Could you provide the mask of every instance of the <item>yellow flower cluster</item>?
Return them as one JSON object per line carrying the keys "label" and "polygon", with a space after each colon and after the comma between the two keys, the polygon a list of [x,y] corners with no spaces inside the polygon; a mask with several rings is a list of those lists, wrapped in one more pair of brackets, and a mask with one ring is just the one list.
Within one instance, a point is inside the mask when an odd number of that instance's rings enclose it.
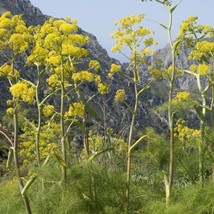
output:
{"label": "yellow flower cluster", "polygon": [[103,147],[103,143],[104,141],[103,136],[99,135],[96,134],[91,131],[89,133],[89,149],[94,152],[97,151],[101,150]]}
{"label": "yellow flower cluster", "polygon": [[209,65],[204,64],[201,64],[197,65],[191,65],[190,70],[191,72],[196,73],[202,76],[207,75],[211,70]]}
{"label": "yellow flower cluster", "polygon": [[72,24],[66,23],[62,23],[59,27],[59,31],[63,32],[63,34],[68,35],[72,33],[77,32],[78,28],[78,27],[76,23]]}
{"label": "yellow flower cluster", "polygon": [[94,77],[94,81],[98,84],[101,83],[101,79],[100,75],[96,75],[95,73]]}
{"label": "yellow flower cluster", "polygon": [[[20,156],[24,158],[23,164],[26,165],[27,165],[33,161],[35,161],[35,144],[32,139],[32,141],[24,141],[20,143],[21,150],[20,151]],[[45,142],[44,139],[42,139],[40,143],[40,156],[41,160],[45,160],[47,157],[52,155],[59,146],[57,143],[48,143],[48,141]],[[43,138],[44,137],[42,135],[41,138]],[[46,135],[47,137],[47,132]],[[43,133],[41,134],[43,135]]]}
{"label": "yellow flower cluster", "polygon": [[10,46],[12,50],[16,53],[21,53],[25,51],[29,46],[29,44],[25,39],[24,35],[22,34],[21,34],[15,33],[17,34],[12,34],[9,40]]}
{"label": "yellow flower cluster", "polygon": [[[58,152],[59,145],[55,142],[57,142],[57,137],[59,133],[58,130],[59,130],[59,126],[54,124],[45,125],[41,128],[40,137],[40,146],[39,144],[40,156],[41,160],[45,160],[48,156],[52,156],[54,152],[55,153]],[[32,133],[32,131],[30,127],[25,127],[25,131],[20,137],[20,155],[24,160],[24,164],[26,165],[35,161],[35,138],[34,133]]]}
{"label": "yellow flower cluster", "polygon": [[112,52],[116,52],[122,50],[124,46],[128,46],[131,49],[142,46],[142,43],[147,47],[158,44],[153,40],[155,39],[151,38],[145,38],[148,36],[154,34],[154,32],[148,29],[141,26],[137,27],[134,25],[139,25],[142,21],[144,15],[140,14],[142,15],[137,16],[133,15],[123,18],[118,22],[116,22],[116,25],[120,25],[119,29],[118,29],[110,36],[115,39],[116,45],[112,48]]}
{"label": "yellow flower cluster", "polygon": [[44,105],[43,112],[43,113],[45,117],[49,117],[53,115],[54,113],[54,106],[52,105],[46,105],[45,107]]}
{"label": "yellow flower cluster", "polygon": [[194,27],[198,18],[199,17],[192,16],[188,17],[185,21],[184,20],[180,26],[179,36],[181,36],[186,35],[184,34],[190,30],[194,29]]}
{"label": "yellow flower cluster", "polygon": [[199,64],[197,67],[197,73],[200,75],[205,75],[209,73],[210,71],[210,66],[205,64]]}
{"label": "yellow flower cluster", "polygon": [[46,48],[51,50],[55,50],[59,49],[59,48],[61,45],[61,39],[62,39],[58,33],[51,33],[47,35],[44,40],[44,47],[46,47]]}
{"label": "yellow flower cluster", "polygon": [[7,104],[8,106],[12,106],[13,104],[13,100],[7,100]]}
{"label": "yellow flower cluster", "polygon": [[89,37],[87,36],[85,36],[81,34],[71,34],[66,37],[63,37],[63,43],[72,44],[75,46],[83,46],[90,41]]}
{"label": "yellow flower cluster", "polygon": [[125,100],[125,90],[123,89],[118,89],[116,92],[114,99],[114,102],[118,103],[119,102],[124,102]]}
{"label": "yellow flower cluster", "polygon": [[29,83],[23,82],[19,82],[10,87],[10,91],[13,97],[15,97],[15,98],[23,100],[24,102],[28,102],[29,103],[33,101],[34,100],[35,92],[35,88],[28,84]]}
{"label": "yellow flower cluster", "polygon": [[7,114],[11,116],[12,114],[13,116],[14,111],[15,110],[11,107],[7,109],[6,112]]}
{"label": "yellow flower cluster", "polygon": [[59,66],[61,63],[61,59],[62,61],[61,55],[57,54],[57,52],[55,51],[50,51],[47,56],[45,60],[46,63],[50,65]]}
{"label": "yellow flower cluster", "polygon": [[148,47],[154,44],[156,44],[156,43],[153,38],[149,38],[147,39],[146,39],[143,41],[145,46]]}
{"label": "yellow flower cluster", "polygon": [[0,28],[0,38],[2,39],[7,37],[8,35],[8,31],[6,29],[2,28]]}
{"label": "yellow flower cluster", "polygon": [[22,19],[21,15],[19,15],[11,16],[11,12],[6,12],[5,14],[4,12],[0,18],[0,49],[4,49],[2,48],[8,47],[17,54],[21,54],[22,53],[28,48],[31,41],[32,41],[32,37],[25,23]]}
{"label": "yellow flower cluster", "polygon": [[92,69],[96,72],[98,72],[100,68],[100,63],[96,60],[91,60],[89,63],[89,69]]}
{"label": "yellow flower cluster", "polygon": [[55,87],[59,87],[60,86],[59,77],[57,74],[52,74],[46,81],[50,86],[54,88]]}
{"label": "yellow flower cluster", "polygon": [[88,71],[81,71],[76,73],[75,72],[72,76],[72,78],[75,82],[78,81],[85,81],[90,82],[94,81],[94,74]]}
{"label": "yellow flower cluster", "polygon": [[208,57],[213,57],[214,49],[214,42],[204,41],[200,42],[197,42],[194,49],[193,50],[189,55],[188,58],[190,60],[195,60],[202,59],[204,57],[206,59],[210,58]]}
{"label": "yellow flower cluster", "polygon": [[69,109],[66,113],[65,115],[68,116],[73,117],[77,117],[75,116],[82,117],[82,119],[85,115],[85,106],[84,104],[80,102],[78,102],[70,104]]}
{"label": "yellow flower cluster", "polygon": [[101,94],[107,94],[109,92],[110,88],[110,86],[106,83],[98,83],[98,92]]}
{"label": "yellow flower cluster", "polygon": [[144,18],[144,14],[139,14],[141,15],[137,16],[134,14],[130,14],[132,15],[123,18],[118,21],[120,22],[115,22],[115,26],[116,25],[120,24],[123,28],[128,28],[129,26],[133,26],[132,25],[141,23],[142,19]]}
{"label": "yellow flower cluster", "polygon": [[[50,18],[41,26],[34,27],[31,31],[33,35],[34,41],[34,46],[29,57],[28,56],[28,61],[32,63],[37,63],[45,65],[53,71],[55,71],[54,67],[58,67],[63,61],[63,65],[70,60],[70,62],[79,59],[88,55],[88,50],[82,47],[89,41],[89,37],[77,33],[78,29],[77,22],[72,22],[71,24],[71,19],[68,18],[67,21],[63,20],[55,20],[54,18]],[[73,63],[69,63],[70,67],[66,70],[71,70],[73,65],[70,65]]]}
{"label": "yellow flower cluster", "polygon": [[[155,51],[150,49],[151,48],[145,48],[143,49],[139,52],[141,56],[142,55],[149,55],[157,53]],[[155,44],[157,44],[156,42]],[[147,45],[148,45],[148,44],[147,43]]]}
{"label": "yellow flower cluster", "polygon": [[6,77],[10,79],[14,77],[19,77],[19,73],[16,69],[11,67],[10,65],[4,64],[4,65],[0,67],[0,76],[2,76]]}
{"label": "yellow flower cluster", "polygon": [[201,131],[197,129],[193,129],[188,127],[183,119],[179,119],[176,124],[175,131],[176,132],[175,136],[178,137],[179,140],[183,141],[187,141],[189,143],[194,143],[200,140],[201,132]]}
{"label": "yellow flower cluster", "polygon": [[31,54],[28,58],[28,62],[33,63],[38,63],[40,64],[44,62],[49,52],[48,51],[48,50],[43,48],[42,46],[37,45],[32,49]]}
{"label": "yellow flower cluster", "polygon": [[190,93],[188,92],[182,91],[184,92],[178,92],[176,95],[175,100],[182,101],[186,101],[190,99]]}
{"label": "yellow flower cluster", "polygon": [[158,69],[152,66],[150,66],[149,65],[148,70],[150,73],[152,77],[156,79],[162,75],[162,72]]}
{"label": "yellow flower cluster", "polygon": [[113,64],[111,64],[111,66],[110,70],[108,74],[109,77],[111,77],[116,73],[120,72],[121,68],[121,65]]}

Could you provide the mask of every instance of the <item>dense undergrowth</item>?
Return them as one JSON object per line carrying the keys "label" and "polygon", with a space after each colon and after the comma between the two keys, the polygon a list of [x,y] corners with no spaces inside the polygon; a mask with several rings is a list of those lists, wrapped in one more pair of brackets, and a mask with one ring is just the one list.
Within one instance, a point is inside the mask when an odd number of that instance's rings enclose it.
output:
{"label": "dense undergrowth", "polygon": [[[37,172],[39,178],[30,189],[28,194],[32,205],[32,213],[39,214],[41,213],[48,214],[54,213],[59,214],[81,213],[80,214],[92,213],[107,214],[116,214],[123,213],[125,184],[125,178],[124,174],[116,172],[93,163],[86,163],[82,164],[74,165],[68,173],[69,178],[66,183],[61,182],[59,174],[60,167],[55,164],[43,167]],[[156,177],[153,183],[149,182],[147,177],[137,175],[131,187],[130,208],[130,213],[181,214],[181,213],[196,214],[210,214],[214,213],[214,198],[213,183],[205,182],[203,187],[199,184],[176,187],[172,196],[170,205],[167,209],[165,205],[163,183]],[[17,179],[14,177],[1,181],[0,206],[1,213],[14,213],[21,214],[25,212],[21,199],[19,189],[17,185]]]}

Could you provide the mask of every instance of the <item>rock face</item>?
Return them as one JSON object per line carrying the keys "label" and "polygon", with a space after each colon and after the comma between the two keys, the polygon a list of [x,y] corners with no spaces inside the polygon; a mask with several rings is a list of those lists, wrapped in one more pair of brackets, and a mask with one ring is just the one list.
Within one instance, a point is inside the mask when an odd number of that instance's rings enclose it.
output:
{"label": "rock face", "polygon": [[33,6],[29,0],[1,0],[0,7],[0,11],[8,11],[8,10],[12,12],[12,14],[23,14],[23,18],[28,25],[35,25],[43,23],[47,18],[47,16],[43,15],[40,9],[36,7]]}
{"label": "rock face", "polygon": [[[113,86],[109,94],[98,98],[91,104],[100,117],[98,121],[102,126],[107,122],[109,126],[116,127],[121,133],[126,131],[129,125],[130,115],[127,109],[123,106],[114,104],[113,99],[116,89],[123,87],[132,92],[133,89],[128,85],[129,83],[120,78],[111,80],[106,77],[112,63],[120,64],[118,60],[109,57],[106,50],[101,47],[95,36],[80,29],[78,33],[86,35],[90,37],[90,43],[86,46],[90,53],[89,57],[83,64],[88,62],[89,60],[94,59],[98,60],[101,64],[101,71],[103,74],[103,78]],[[159,130],[167,128],[163,118],[159,115],[155,115],[153,111],[150,110],[166,101],[167,87],[168,89],[167,82],[161,81],[156,81],[153,87],[144,94],[140,101],[140,108],[141,112],[137,118],[138,122],[135,128],[141,129],[147,126],[156,126]],[[28,25],[36,25],[41,24],[50,17],[45,15],[37,8],[32,5],[29,0],[1,0],[0,5],[0,13],[10,10],[14,14],[23,14],[23,18]],[[181,80],[176,80],[176,87],[183,90],[187,90],[195,88],[195,84],[194,79],[186,76]],[[170,48],[167,45],[165,48],[158,51],[156,58],[161,59],[166,66],[171,64]],[[178,66],[185,68],[189,66],[187,58],[188,51],[184,46],[181,53],[178,57]],[[143,65],[141,69],[142,80],[142,84],[146,81],[148,81],[149,76],[147,70],[148,65],[152,63],[152,59],[149,59],[147,65]],[[1,81],[0,92],[4,91],[5,83]],[[5,105],[0,101],[0,108],[4,108]],[[4,92],[0,95],[4,94],[3,100],[5,100],[7,96]],[[126,69],[127,65],[123,63],[122,68]],[[131,101],[133,96],[129,95],[128,99]],[[87,90],[91,90],[89,87]]]}

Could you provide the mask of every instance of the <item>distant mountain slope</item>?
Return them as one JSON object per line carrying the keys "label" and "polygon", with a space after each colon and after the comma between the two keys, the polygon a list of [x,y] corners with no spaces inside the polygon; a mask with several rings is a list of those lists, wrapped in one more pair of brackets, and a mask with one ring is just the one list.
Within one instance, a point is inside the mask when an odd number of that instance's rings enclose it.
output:
{"label": "distant mountain slope", "polygon": [[[128,111],[124,106],[113,104],[113,100],[114,94],[117,88],[123,87],[132,91],[127,82],[119,78],[111,80],[106,75],[112,63],[120,63],[119,61],[108,56],[107,51],[101,47],[95,36],[80,29],[78,33],[86,35],[90,37],[90,43],[86,45],[86,46],[90,53],[89,58],[84,60],[82,66],[92,59],[98,60],[101,64],[101,71],[105,80],[111,84],[111,91],[108,95],[97,97],[97,98],[92,105],[99,115],[100,120],[99,123],[103,124],[105,115],[112,114],[107,119],[108,125],[115,127],[119,130],[125,130],[129,124],[130,118]],[[147,126],[156,126],[160,130],[167,128],[165,123],[160,121],[160,117],[157,117],[151,109],[167,100],[166,94],[168,86],[166,81],[158,81],[153,84],[153,87],[145,93],[140,102],[140,108],[141,112],[138,116],[138,121],[137,130]],[[44,23],[49,17],[43,14],[40,9],[32,5],[29,0],[1,0],[0,5],[0,13],[6,11],[10,11],[14,14],[23,14],[23,18],[28,25],[36,25]],[[184,78],[175,80],[177,89],[188,90],[196,90],[194,78],[186,75]],[[158,50],[155,59],[161,59],[166,66],[171,64],[171,59],[169,46],[166,46],[165,48]],[[178,66],[182,66],[184,68],[188,68],[189,64],[187,57],[188,50],[184,46],[178,57]],[[5,87],[5,81],[0,80],[1,84],[0,91],[2,97],[0,103],[0,109],[5,108],[5,101],[8,95],[6,93],[2,93]],[[147,71],[147,67],[154,59],[150,58],[147,65],[142,65],[141,76],[142,74],[142,81],[148,81],[149,76]],[[127,64],[123,64],[123,69],[126,69]],[[132,100],[132,95],[130,95],[129,100]],[[94,89],[87,88],[87,90],[92,90]],[[105,105],[105,113],[103,108]]]}

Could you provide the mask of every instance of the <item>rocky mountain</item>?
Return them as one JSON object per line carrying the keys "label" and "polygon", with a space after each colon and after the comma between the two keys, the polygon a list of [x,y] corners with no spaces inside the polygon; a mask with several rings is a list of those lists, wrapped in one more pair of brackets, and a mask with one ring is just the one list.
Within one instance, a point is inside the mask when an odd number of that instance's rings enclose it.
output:
{"label": "rocky mountain", "polygon": [[[122,87],[129,88],[128,82],[124,82],[120,78],[111,80],[107,78],[106,79],[112,86],[111,90],[109,94],[98,98],[92,103],[92,105],[99,115],[98,123],[102,126],[106,123],[110,126],[115,127],[122,133],[129,127],[130,115],[124,106],[114,104],[113,99],[116,89]],[[141,114],[138,115],[138,123],[135,128],[140,129],[147,126],[158,126],[157,129],[165,129],[166,125],[164,121],[151,110],[156,106],[162,104],[166,99],[166,94],[163,93],[167,91],[167,83],[163,81],[155,81],[152,88],[146,92],[140,101]],[[29,0],[1,0],[0,5],[0,13],[6,11],[10,11],[14,14],[23,14],[23,18],[28,25],[34,25],[41,24],[50,17],[43,14],[40,9],[33,6]],[[85,61],[92,59],[97,59],[101,64],[103,76],[105,77],[112,63],[120,63],[119,61],[108,56],[107,51],[100,46],[95,36],[79,28],[79,33],[86,35],[90,37],[90,43],[86,46],[90,53],[89,58]],[[186,76],[181,80],[176,80],[177,88],[184,90],[194,89],[195,85],[194,79]],[[165,65],[170,65],[171,61],[169,46],[166,46],[164,49],[158,50],[156,58],[161,59]],[[187,69],[188,65],[187,54],[188,50],[183,48],[178,61],[180,66]],[[147,66],[152,63],[152,59],[149,59],[147,65],[143,65],[141,71],[142,81],[147,81],[149,77],[147,70]],[[1,84],[0,91],[2,97],[3,94],[3,100],[6,100],[7,94],[3,93],[6,86],[4,81],[0,80]],[[4,108],[5,105],[1,101],[0,108]],[[126,69],[127,64],[122,64],[123,69]],[[127,99],[132,100],[132,95]],[[92,90],[89,87],[88,90]],[[129,89],[131,92],[132,88]]]}

